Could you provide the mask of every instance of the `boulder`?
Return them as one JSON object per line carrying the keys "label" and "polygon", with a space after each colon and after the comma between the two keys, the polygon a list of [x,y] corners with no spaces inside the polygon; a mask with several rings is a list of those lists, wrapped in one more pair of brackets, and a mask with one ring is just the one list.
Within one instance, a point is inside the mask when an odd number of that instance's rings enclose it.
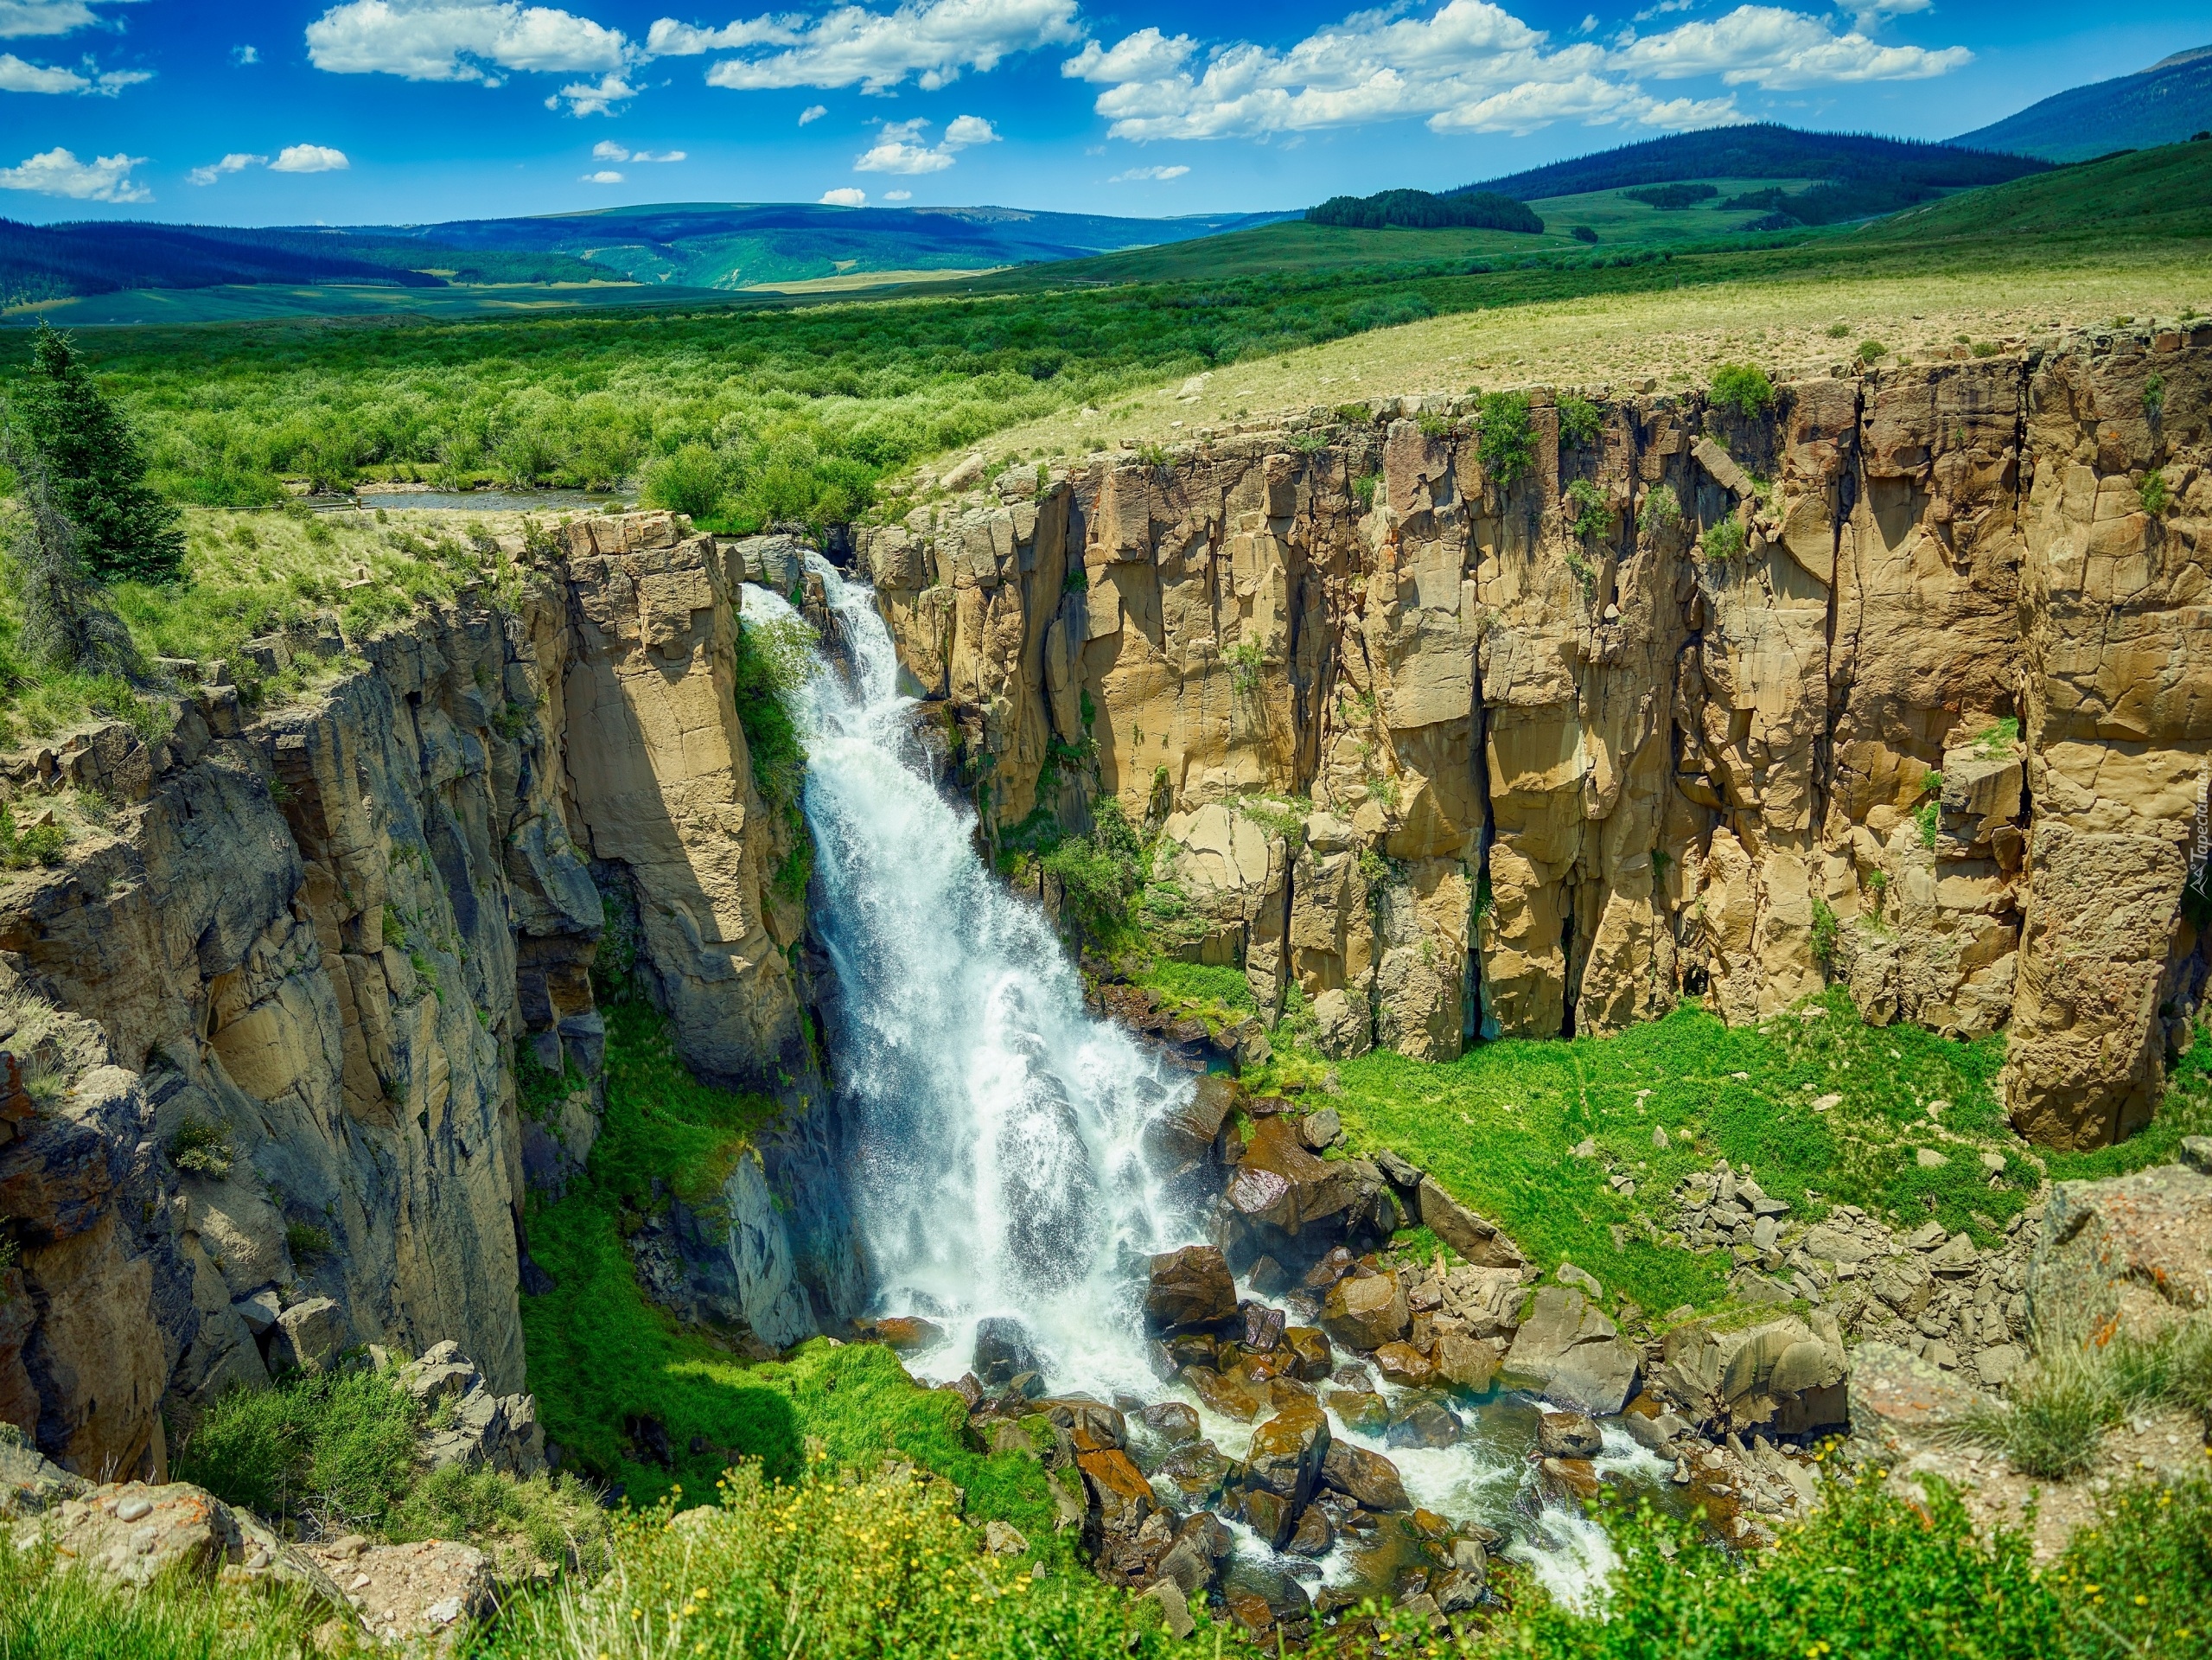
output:
{"label": "boulder", "polygon": [[50,1512],[19,1523],[13,1541],[18,1551],[30,1551],[43,1540],[54,1545],[56,1567],[79,1567],[99,1579],[140,1588],[167,1577],[205,1580],[217,1576],[285,1586],[350,1620],[346,1597],[316,1564],[280,1539],[249,1512],[234,1510],[202,1488],[182,1483],[156,1484],[132,1482],[105,1484],[59,1499]]}
{"label": "boulder", "polygon": [[1885,1448],[1896,1446],[1903,1436],[1918,1437],[1956,1428],[1987,1405],[1987,1398],[1954,1375],[1908,1350],[1886,1343],[1863,1343],[1852,1352],[1849,1407],[1852,1433]]}
{"label": "boulder", "polygon": [[1430,1357],[1404,1340],[1383,1344],[1374,1352],[1376,1367],[1388,1382],[1407,1386],[1424,1387],[1435,1381],[1437,1368]]}
{"label": "boulder", "polygon": [[1309,1399],[1293,1399],[1255,1430],[1240,1477],[1246,1489],[1264,1489],[1287,1501],[1293,1514],[1303,1509],[1313,1496],[1331,1440],[1325,1414],[1317,1403]]}
{"label": "boulder", "polygon": [[987,1388],[1004,1388],[1018,1375],[1039,1371],[1041,1363],[1031,1344],[1030,1333],[1022,1321],[1011,1317],[991,1316],[978,1321],[972,1363],[975,1373]]}
{"label": "boulder", "polygon": [[1195,1621],[1189,1611],[1187,1593],[1172,1579],[1163,1577],[1157,1580],[1141,1594],[1160,1609],[1163,1625],[1171,1638],[1180,1641],[1189,1638],[1195,1631]]}
{"label": "boulder", "polygon": [[1406,1293],[1395,1271],[1385,1270],[1374,1273],[1352,1275],[1340,1280],[1329,1289],[1321,1319],[1321,1328],[1333,1341],[1356,1350],[1371,1351],[1405,1335],[1411,1317]]}
{"label": "boulder", "polygon": [[1547,1400],[1598,1415],[1616,1414],[1635,1391],[1640,1364],[1635,1347],[1621,1340],[1616,1325],[1579,1292],[1557,1285],[1538,1289],[1528,1315],[1518,1328],[1499,1376],[1501,1385],[1543,1395]]}
{"label": "boulder", "polygon": [[1844,1424],[1848,1416],[1845,1382],[1848,1369],[1840,1331],[1832,1313],[1815,1310],[1810,1323],[1792,1315],[1686,1322],[1666,1333],[1657,1381],[1666,1393],[1692,1410],[1700,1421],[1724,1431],[1763,1427],[1776,1433],[1801,1434]]}
{"label": "boulder", "polygon": [[346,1346],[346,1331],[342,1313],[335,1299],[318,1296],[296,1303],[280,1312],[271,1337],[268,1360],[272,1371],[291,1368],[305,1373],[317,1374],[328,1369]]}
{"label": "boulder", "polygon": [[2130,1328],[2147,1333],[2184,1312],[2212,1307],[2212,1177],[2183,1165],[2172,1164],[2104,1181],[2057,1183],[2049,1198],[2026,1287],[2032,1323],[2056,1322],[2062,1331],[2094,1308],[2093,1318],[2115,1311]]}
{"label": "boulder", "polygon": [[1515,1245],[1492,1223],[1453,1199],[1431,1175],[1421,1175],[1418,1188],[1418,1220],[1470,1265],[1486,1267],[1522,1268],[1527,1260]]}
{"label": "boulder", "polygon": [[1210,1440],[1201,1440],[1178,1446],[1163,1460],[1155,1472],[1156,1478],[1170,1485],[1190,1506],[1202,1507],[1210,1504],[1226,1482],[1233,1466]]}
{"label": "boulder", "polygon": [[1362,1509],[1377,1513],[1407,1511],[1412,1508],[1396,1467],[1388,1458],[1340,1439],[1330,1441],[1321,1465],[1321,1479],[1325,1486],[1355,1501]]}
{"label": "boulder", "polygon": [[92,1484],[49,1462],[30,1445],[19,1427],[10,1424],[0,1424],[0,1516],[20,1517],[41,1515],[66,1499],[79,1498],[91,1491]]}
{"label": "boulder", "polygon": [[1190,1098],[1158,1114],[1145,1128],[1143,1143],[1149,1164],[1157,1174],[1170,1181],[1188,1178],[1206,1169],[1215,1158],[1223,1126],[1246,1098],[1243,1086],[1227,1073],[1206,1073],[1198,1078]]}
{"label": "boulder", "polygon": [[1333,1354],[1327,1335],[1318,1328],[1308,1326],[1287,1326],[1283,1332],[1282,1343],[1294,1358],[1293,1374],[1305,1382],[1318,1382],[1329,1377],[1333,1363]]}
{"label": "boulder", "polygon": [[900,1353],[911,1353],[933,1348],[945,1339],[944,1330],[929,1320],[915,1317],[885,1317],[870,1322],[863,1328],[866,1335]]}
{"label": "boulder", "polygon": [[1147,1329],[1155,1335],[1164,1336],[1225,1325],[1238,1316],[1238,1302],[1234,1281],[1221,1250],[1211,1245],[1195,1245],[1151,1258],[1151,1277],[1144,1306]]}
{"label": "boulder", "polygon": [[373,1544],[356,1534],[303,1551],[338,1585],[344,1586],[368,1630],[382,1645],[451,1651],[452,1640],[474,1622],[490,1618],[498,1611],[502,1586],[492,1558],[480,1548],[458,1542],[432,1540],[401,1544]]}
{"label": "boulder", "polygon": [[1462,1437],[1464,1425],[1441,1401],[1430,1395],[1402,1396],[1384,1433],[1386,1443],[1394,1447],[1437,1448],[1456,1445]]}
{"label": "boulder", "polygon": [[1492,1340],[1476,1338],[1459,1330],[1440,1331],[1435,1354],[1437,1381],[1472,1394],[1485,1393],[1494,1385],[1502,1358],[1497,1344]]}
{"label": "boulder", "polygon": [[1378,1171],[1362,1159],[1323,1160],[1304,1146],[1293,1117],[1278,1115],[1260,1119],[1223,1194],[1223,1207],[1246,1243],[1240,1261],[1249,1262],[1263,1253],[1284,1261],[1309,1261],[1346,1236],[1386,1238],[1394,1229],[1399,1210]]}
{"label": "boulder", "polygon": [[1387,1426],[1390,1414],[1388,1403],[1379,1395],[1365,1390],[1332,1389],[1326,1394],[1326,1403],[1353,1431],[1370,1435],[1381,1433]]}
{"label": "boulder", "polygon": [[1546,1411],[1541,1414],[1538,1439],[1538,1452],[1546,1457],[1587,1459],[1597,1458],[1603,1452],[1603,1438],[1596,1421],[1585,1413]]}
{"label": "boulder", "polygon": [[1335,1108],[1324,1108],[1304,1117],[1300,1125],[1301,1138],[1310,1150],[1319,1153],[1333,1145],[1342,1137],[1341,1116]]}
{"label": "boulder", "polygon": [[1195,1409],[1180,1401],[1163,1401],[1145,1407],[1134,1414],[1136,1421],[1163,1445],[1170,1447],[1179,1446],[1199,1440],[1202,1424]]}

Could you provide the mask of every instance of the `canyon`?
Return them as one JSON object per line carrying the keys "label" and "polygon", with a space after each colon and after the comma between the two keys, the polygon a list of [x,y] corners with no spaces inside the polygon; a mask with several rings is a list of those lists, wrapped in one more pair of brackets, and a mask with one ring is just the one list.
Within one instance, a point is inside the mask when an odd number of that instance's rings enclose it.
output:
{"label": "canyon", "polygon": [[[1012,469],[850,537],[924,743],[994,845],[1042,811],[1080,827],[1108,799],[1156,836],[1163,948],[1245,974],[1266,1027],[1300,1010],[1329,1057],[1384,1047],[1442,1062],[1484,1040],[1613,1031],[1699,997],[1730,1021],[1760,1019],[1836,980],[1870,1020],[2009,1037],[2004,1101],[2022,1134],[2057,1147],[2103,1146],[2146,1122],[2202,994],[2207,956],[2185,896],[2212,740],[2212,327],[2071,338],[2058,349],[1789,383],[1750,412],[1697,394],[1531,395],[1526,456],[1485,458],[1481,404],[1440,398],[1297,418],[1155,454]],[[324,630],[258,642],[271,661],[326,660],[309,696],[258,713],[207,663],[158,742],[116,722],[9,763],[18,820],[51,795],[105,804],[57,868],[11,872],[0,893],[1,1208],[18,1250],[0,1286],[0,1414],[84,1476],[161,1476],[164,1414],[355,1345],[460,1344],[496,1394],[523,1389],[527,1194],[558,1191],[590,1154],[605,1038],[592,973],[633,975],[699,1078],[773,1097],[783,1110],[718,1197],[727,1229],[678,1244],[670,1282],[775,1349],[862,1313],[883,1256],[860,1245],[851,1152],[869,1130],[830,1057],[856,1015],[811,903],[780,879],[804,830],[756,779],[735,681],[747,583],[782,596],[837,648],[839,591],[792,538],[716,539],[666,514],[625,514],[500,544],[479,587],[373,639]]]}

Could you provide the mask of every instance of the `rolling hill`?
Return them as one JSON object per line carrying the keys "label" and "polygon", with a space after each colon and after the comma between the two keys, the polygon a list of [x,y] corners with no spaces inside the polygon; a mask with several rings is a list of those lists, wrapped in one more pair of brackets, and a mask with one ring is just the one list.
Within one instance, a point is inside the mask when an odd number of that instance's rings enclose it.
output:
{"label": "rolling hill", "polygon": [[2071,166],[1919,206],[1855,231],[1845,246],[1856,247],[1875,243],[1907,243],[1932,246],[1955,240],[2009,241],[2049,246],[2085,242],[2212,240],[2212,139],[2149,149]]}
{"label": "rolling hill", "polygon": [[1770,187],[1757,208],[1781,222],[1823,226],[1874,217],[1954,191],[1996,183],[2047,169],[2045,161],[1949,144],[1898,140],[1870,135],[1807,132],[1775,124],[1755,124],[1660,137],[1469,185],[1453,194],[1491,192],[1530,201],[1559,196],[1718,179],[1800,182],[1795,191]]}
{"label": "rolling hill", "polygon": [[1953,144],[2005,150],[2058,162],[2086,160],[2126,148],[2142,148],[2185,140],[2199,131],[2212,130],[2212,45],[2177,53],[2139,73],[2070,89],[2047,98],[2003,120],[1958,137]]}
{"label": "rolling hill", "polygon": [[418,226],[245,228],[101,222],[38,227],[0,221],[0,306],[137,290],[265,284],[510,285],[634,282],[674,289],[743,290],[847,279],[872,273],[968,272],[1209,236],[1286,216],[1263,213],[1148,220],[998,208],[846,208],[813,204],[660,204],[560,216],[464,220]]}

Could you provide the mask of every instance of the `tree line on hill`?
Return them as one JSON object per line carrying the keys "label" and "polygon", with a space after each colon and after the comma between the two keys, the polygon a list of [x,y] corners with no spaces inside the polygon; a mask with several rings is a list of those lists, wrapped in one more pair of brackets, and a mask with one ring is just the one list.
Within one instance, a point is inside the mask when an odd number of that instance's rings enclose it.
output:
{"label": "tree line on hill", "polygon": [[1366,197],[1339,195],[1308,210],[1304,217],[1310,223],[1355,228],[1482,228],[1541,235],[1545,222],[1521,201],[1493,192],[1443,195],[1412,188],[1385,190]]}

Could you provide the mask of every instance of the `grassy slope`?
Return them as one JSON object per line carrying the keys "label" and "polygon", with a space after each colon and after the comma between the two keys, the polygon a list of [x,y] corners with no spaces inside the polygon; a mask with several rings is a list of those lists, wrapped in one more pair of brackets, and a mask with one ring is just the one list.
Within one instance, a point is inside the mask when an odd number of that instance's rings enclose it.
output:
{"label": "grassy slope", "polygon": [[[1910,1026],[1867,1027],[1840,992],[1831,992],[1811,1018],[1787,1013],[1756,1027],[1731,1028],[1692,1006],[1616,1035],[1564,1041],[1507,1040],[1479,1045],[1451,1064],[1429,1064],[1382,1051],[1338,1065],[1336,1105],[1355,1148],[1390,1147],[1436,1174],[1450,1192],[1499,1223],[1546,1269],[1569,1260],[1650,1311],[1718,1301],[1731,1265],[1724,1254],[1701,1258],[1643,1236],[1647,1216],[1663,1232],[1673,1223],[1667,1194],[1685,1174],[1724,1156],[1809,1218],[1836,1201],[1859,1204],[1908,1230],[1932,1217],[1986,1244],[2035,1197],[2043,1181],[2112,1174],[2169,1159],[2181,1135],[2212,1129],[2212,1038],[2203,1038],[2180,1067],[2156,1123],[2125,1146],[2081,1155],[2031,1148],[2011,1134],[1992,1088],[2002,1060],[2002,1037],[1961,1044]],[[1322,1070],[1310,1057],[1291,1056],[1254,1077],[1255,1087]],[[1172,966],[1151,982],[1203,1008],[1204,988]],[[1979,1159],[1984,1150],[2003,1156],[2006,1167],[1994,1179]],[[1607,1184],[1613,1172],[1635,1178],[1633,1198]],[[1924,1168],[1916,1155],[1923,1146],[1944,1154],[1947,1164]],[[1602,1157],[1578,1159],[1572,1150],[1588,1137]],[[1813,1104],[1833,1093],[1843,1101],[1824,1112]]]}
{"label": "grassy slope", "polygon": [[453,284],[439,289],[405,290],[370,285],[318,284],[221,285],[202,289],[129,290],[16,308],[0,322],[27,325],[41,315],[60,328],[151,327],[251,322],[311,316],[424,318],[508,317],[631,307],[653,309],[728,303],[734,297],[708,290],[627,283],[611,270],[604,282],[568,284],[495,285]]}
{"label": "grassy slope", "polygon": [[[971,1516],[1007,1519],[1040,1543],[1052,1537],[1052,1508],[1039,1465],[1017,1454],[979,1455],[964,1444],[965,1405],[953,1394],[918,1389],[886,1348],[811,1342],[779,1362],[749,1364],[698,1330],[684,1326],[641,1294],[623,1239],[666,1188],[705,1201],[773,1108],[697,1084],[673,1057],[657,1014],[635,1000],[609,1008],[605,1122],[585,1173],[559,1201],[534,1200],[526,1225],[532,1256],[556,1281],[551,1293],[521,1299],[530,1378],[548,1434],[577,1465],[625,1486],[633,1500],[652,1501],[677,1484],[702,1497],[733,1459],[757,1459],[772,1478],[795,1480],[804,1466],[806,1438],[820,1438],[833,1465],[870,1467],[893,1451],[941,1473],[968,1491]],[[640,1460],[624,1427],[628,1416],[650,1414],[664,1424],[678,1458],[673,1472]]]}
{"label": "grassy slope", "polygon": [[2064,168],[1914,208],[1862,229],[1851,245],[1928,246],[1968,239],[2031,238],[2045,245],[2100,240],[2112,236],[2173,240],[2212,239],[2212,141],[2168,145],[2089,164]]}

